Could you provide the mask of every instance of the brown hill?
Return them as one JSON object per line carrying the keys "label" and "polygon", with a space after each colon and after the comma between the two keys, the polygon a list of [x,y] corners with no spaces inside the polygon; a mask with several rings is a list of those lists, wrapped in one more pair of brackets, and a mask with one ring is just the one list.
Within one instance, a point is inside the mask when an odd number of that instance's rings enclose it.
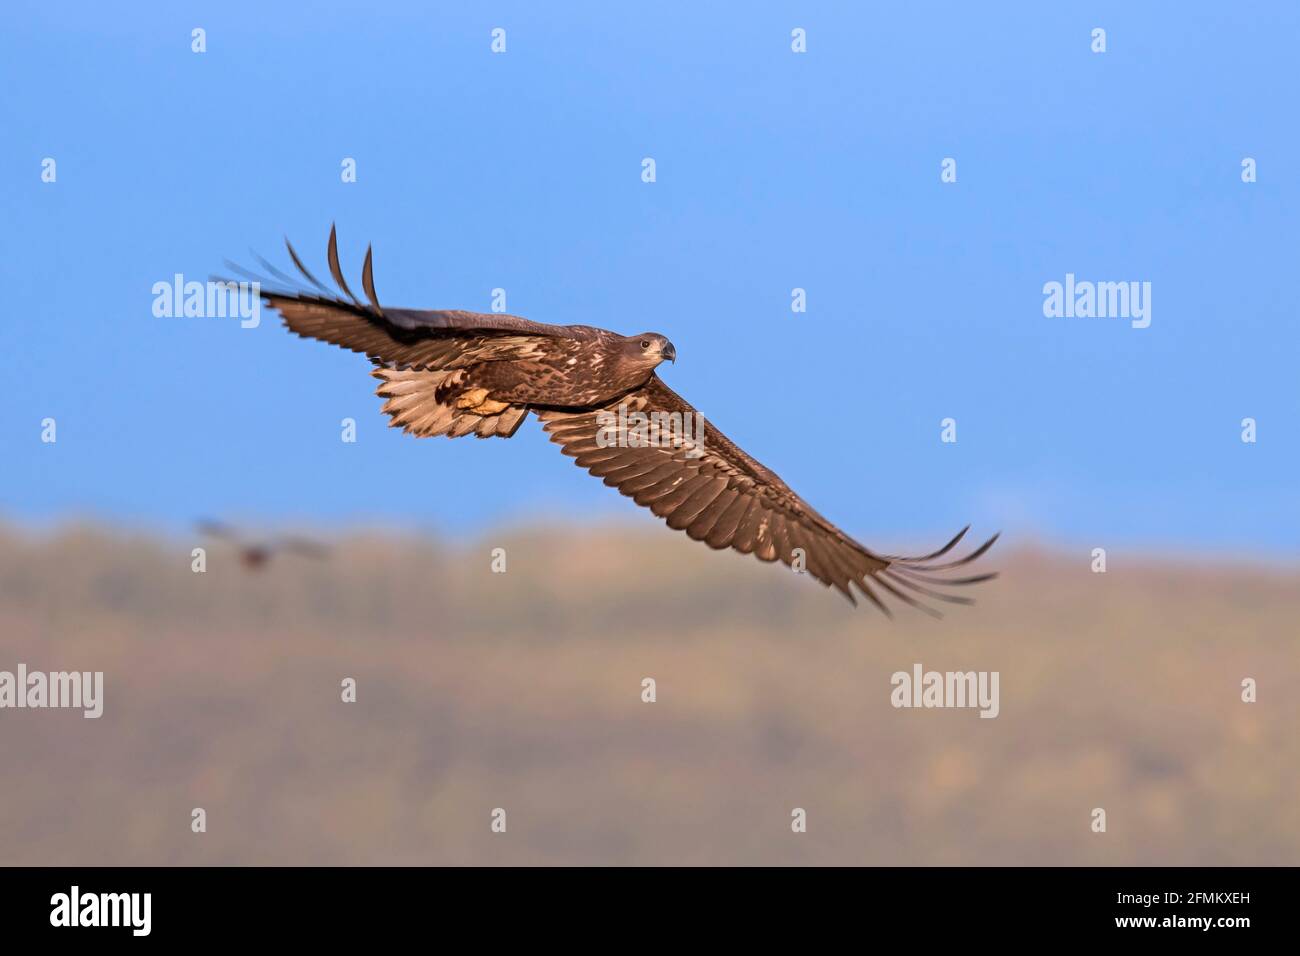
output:
{"label": "brown hill", "polygon": [[[1112,555],[1108,574],[1091,574],[1088,555],[1005,550],[994,559],[1005,575],[939,624],[907,612],[891,623],[785,571],[704,549],[657,529],[504,530],[467,545],[376,534],[339,540],[328,562],[279,557],[255,575],[211,542],[206,574],[190,571],[190,548],[201,544],[78,527],[47,537],[0,530],[0,669],[104,671],[104,717],[87,721],[76,711],[0,710],[4,795],[0,805],[0,864],[488,864],[503,863],[1300,864],[1299,576],[1294,568],[1239,565],[1219,569]],[[1001,714],[892,708],[890,675],[920,662],[926,669],[999,671]],[[1241,702],[1242,679],[1258,680],[1259,702]],[[207,833],[191,833],[191,808],[207,811]],[[506,548],[507,573],[492,573],[490,550]],[[807,810],[807,833],[790,832],[793,808]],[[1091,811],[1107,810],[1107,833],[1091,832]],[[506,809],[507,832],[491,833],[491,812]],[[340,700],[345,677],[357,680],[357,702]],[[641,702],[645,677],[657,681],[657,702]]]}

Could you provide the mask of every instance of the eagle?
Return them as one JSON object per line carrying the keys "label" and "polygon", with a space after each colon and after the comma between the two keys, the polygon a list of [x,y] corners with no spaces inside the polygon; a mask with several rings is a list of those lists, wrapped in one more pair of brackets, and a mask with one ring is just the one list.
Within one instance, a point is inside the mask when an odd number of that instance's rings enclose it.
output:
{"label": "eagle", "polygon": [[240,563],[246,570],[257,571],[264,567],[276,553],[287,553],[318,559],[328,557],[329,549],[319,543],[297,536],[281,536],[269,539],[253,540],[226,524],[209,519],[201,519],[196,526],[198,531],[206,536],[227,541],[236,548]]}
{"label": "eagle", "polygon": [[531,412],[565,456],[689,537],[719,550],[728,548],[804,572],[857,605],[856,591],[891,618],[885,595],[937,618],[943,616],[928,601],[971,605],[972,599],[946,589],[991,580],[997,572],[970,575],[959,571],[993,547],[997,534],[962,557],[952,555],[970,525],[932,553],[909,557],[877,553],[856,541],[812,508],[774,473],[742,450],[659,378],[657,368],[677,355],[673,342],[657,331],[628,336],[592,326],[547,324],[504,313],[381,307],[373,279],[372,248],[367,248],[361,274],[364,302],[353,293],[340,269],[336,230],[332,224],[327,247],[328,266],[337,291],[316,280],[286,237],[286,249],[301,278],[294,278],[256,255],[271,279],[227,261],[227,267],[259,285],[261,299],[293,333],[366,355],[391,425],[417,437],[511,438]]}

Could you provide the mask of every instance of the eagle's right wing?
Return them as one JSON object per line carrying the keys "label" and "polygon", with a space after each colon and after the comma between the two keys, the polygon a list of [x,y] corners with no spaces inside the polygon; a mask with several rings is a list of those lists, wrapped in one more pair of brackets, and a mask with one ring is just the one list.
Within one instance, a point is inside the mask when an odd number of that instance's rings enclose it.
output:
{"label": "eagle's right wing", "polygon": [[855,605],[854,586],[886,614],[890,614],[876,589],[938,617],[923,599],[965,604],[972,600],[941,589],[991,580],[996,573],[954,576],[951,572],[979,558],[994,544],[997,534],[965,556],[943,560],[966,534],[965,528],[942,548],[926,555],[907,557],[879,554],[861,545],[815,511],[773,473],[738,447],[653,374],[646,385],[597,410],[544,409],[537,412],[552,440],[579,465],[690,537],[715,549],[730,549],[793,566],[800,550],[809,576],[837,589]]}

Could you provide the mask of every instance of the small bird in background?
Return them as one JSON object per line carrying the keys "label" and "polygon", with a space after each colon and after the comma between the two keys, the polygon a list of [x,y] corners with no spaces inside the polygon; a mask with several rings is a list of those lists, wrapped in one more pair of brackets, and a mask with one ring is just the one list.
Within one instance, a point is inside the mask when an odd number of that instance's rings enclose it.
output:
{"label": "small bird in background", "polygon": [[329,549],[317,542],[297,536],[287,535],[255,540],[231,527],[221,522],[204,519],[197,522],[197,528],[202,534],[231,543],[237,550],[241,565],[251,571],[258,571],[267,564],[273,555],[284,552],[314,559],[323,559],[329,556]]}
{"label": "small bird in background", "polygon": [[[261,299],[280,314],[289,331],[367,355],[391,424],[417,436],[511,438],[531,412],[554,442],[581,467],[693,539],[719,550],[728,548],[802,571],[856,603],[853,588],[889,615],[882,593],[938,617],[926,600],[968,605],[972,600],[947,589],[987,581],[997,574],[955,575],[993,546],[995,535],[965,555],[949,558],[966,528],[935,552],[917,556],[886,555],[866,548],[812,508],[772,471],[744,452],[660,379],[656,368],[678,356],[672,341],[654,331],[628,336],[586,325],[550,325],[511,315],[449,310],[415,310],[380,305],[374,285],[371,250],[366,252],[361,275],[364,302],[350,290],[340,267],[335,230],[331,227],[326,256],[337,291],[318,282],[286,240],[287,251],[301,277],[293,278],[258,256],[271,280],[226,262],[233,271],[260,284]],[[739,389],[780,385],[780,367],[747,370]],[[823,415],[820,384],[806,413]],[[854,438],[852,418],[847,417],[847,440]]]}

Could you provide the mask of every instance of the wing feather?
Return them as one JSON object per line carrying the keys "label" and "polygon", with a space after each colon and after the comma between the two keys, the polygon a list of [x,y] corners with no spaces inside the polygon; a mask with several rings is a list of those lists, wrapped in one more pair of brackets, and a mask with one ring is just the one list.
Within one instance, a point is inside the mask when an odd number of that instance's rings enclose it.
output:
{"label": "wing feather", "polygon": [[739,496],[739,490],[731,487],[724,487],[723,491],[699,513],[686,529],[688,535],[695,540],[706,540],[715,525]]}
{"label": "wing feather", "polygon": [[714,549],[721,549],[732,545],[739,524],[753,504],[753,499],[746,495],[739,489],[735,489],[736,497],[717,520],[705,539],[706,543]]}
{"label": "wing feather", "polygon": [[727,489],[728,482],[725,477],[713,476],[702,476],[702,485],[667,517],[667,525],[675,530],[686,530],[712,502]]}

